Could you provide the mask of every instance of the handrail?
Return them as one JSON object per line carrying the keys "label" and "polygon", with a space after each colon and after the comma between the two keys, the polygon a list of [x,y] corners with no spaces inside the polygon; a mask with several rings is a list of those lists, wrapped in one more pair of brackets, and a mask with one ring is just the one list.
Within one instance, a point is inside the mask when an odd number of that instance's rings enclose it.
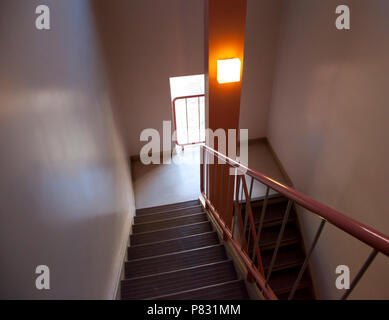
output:
{"label": "handrail", "polygon": [[[201,137],[200,112],[200,98],[205,97],[205,94],[200,94],[196,95],[180,96],[173,99],[172,104],[173,115],[174,131],[177,133],[176,109],[176,101],[181,100],[185,100],[186,104],[186,115],[188,110],[187,107],[187,99],[189,99],[198,98],[198,102],[199,132],[199,140],[201,140],[200,135]],[[176,135],[175,139],[175,143],[183,148],[184,146],[202,143],[206,142],[204,141],[199,141],[189,142],[188,121],[188,117],[186,116],[186,121],[187,135],[188,143],[179,143]]]}
{"label": "handrail", "polygon": [[[205,145],[200,145],[200,190],[208,209],[222,230],[224,240],[231,242],[235,250],[247,268],[247,279],[250,281],[254,280],[266,299],[277,299],[269,284],[271,285],[271,276],[291,208],[295,203],[322,218],[318,228],[288,297],[289,300],[293,298],[306,269],[313,252],[327,221],[362,242],[373,248],[371,253],[362,266],[349,287],[340,298],[346,300],[379,252],[389,256],[389,237],[380,232],[353,219],[315,200],[258,172],[251,169],[215,150]],[[289,200],[287,205],[270,263],[265,274],[262,264],[260,239],[270,188]],[[266,186],[266,193],[263,203],[257,232],[251,205],[251,194],[254,181],[258,181]],[[232,186],[233,194],[230,194],[231,185],[230,168],[236,168]],[[250,192],[247,191],[246,176],[251,177]],[[245,204],[244,223],[242,216],[241,202]],[[228,181],[227,193],[223,182],[226,176]],[[226,206],[223,202],[223,194],[225,198]],[[251,238],[253,247],[249,246]],[[221,167],[221,174],[217,175]],[[241,227],[237,230],[236,225]],[[224,171],[227,166],[227,173]]]}
{"label": "handrail", "polygon": [[215,150],[203,144],[202,148],[215,155],[232,166],[239,169],[244,172],[249,176],[257,180],[291,200],[308,210],[318,215],[322,218],[361,241],[389,257],[389,237],[384,234],[337,211],[305,195],[266,176],[243,165]]}

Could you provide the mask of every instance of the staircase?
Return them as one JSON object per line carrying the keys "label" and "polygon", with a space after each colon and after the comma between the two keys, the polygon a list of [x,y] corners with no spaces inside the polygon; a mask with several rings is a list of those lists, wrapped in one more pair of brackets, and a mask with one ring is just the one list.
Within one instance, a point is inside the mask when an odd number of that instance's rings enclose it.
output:
{"label": "staircase", "polygon": [[[284,232],[269,282],[270,287],[280,300],[287,299],[306,256],[303,248],[302,239],[295,210],[292,208]],[[267,275],[278,236],[287,205],[289,199],[275,195],[270,197],[268,201],[259,243],[262,261],[265,273]],[[309,270],[307,269],[304,274],[293,299],[296,300],[310,300],[315,299]],[[256,229],[258,229],[263,203],[263,199],[251,200],[251,203]],[[245,207],[243,202],[242,211],[243,217],[245,213]]]}
{"label": "staircase", "polygon": [[134,221],[133,232],[130,238],[131,245],[128,249],[128,259],[125,263],[125,279],[121,283],[121,299],[174,300],[188,300],[192,299],[215,300],[240,300],[249,299],[244,280],[239,279],[233,264],[227,256],[224,245],[220,243],[218,236],[198,200],[136,210]]}

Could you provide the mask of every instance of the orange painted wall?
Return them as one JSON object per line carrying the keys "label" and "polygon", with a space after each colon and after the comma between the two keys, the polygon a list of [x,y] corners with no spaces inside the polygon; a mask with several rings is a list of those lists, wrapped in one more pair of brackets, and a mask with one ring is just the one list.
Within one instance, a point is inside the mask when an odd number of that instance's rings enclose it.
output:
{"label": "orange painted wall", "polygon": [[[205,37],[206,85],[208,116],[207,120],[208,128],[215,130],[221,128],[225,130],[227,135],[228,129],[239,129],[239,121],[241,90],[242,81],[238,82],[219,84],[217,80],[217,60],[233,58],[239,58],[241,62],[241,80],[244,63],[244,48],[246,17],[246,10],[247,4],[246,0],[207,0],[205,3]],[[228,191],[227,178],[233,181],[233,177],[228,175],[228,168],[221,164],[209,168],[210,170],[209,174],[211,190],[209,197],[219,213],[224,217],[230,227],[231,219],[233,195],[232,185],[228,195]],[[218,142],[214,141],[214,146],[218,151]],[[215,171],[217,172],[216,177],[216,184],[217,188],[214,188],[215,180]]]}
{"label": "orange painted wall", "polygon": [[209,107],[208,112],[208,127],[213,130],[220,128],[227,129],[238,129],[239,125],[240,98],[241,96],[241,81],[232,83],[220,84],[217,81],[217,60],[232,58],[239,58],[241,62],[241,76],[244,65],[244,47],[246,16],[246,0],[207,0],[206,5],[206,56],[209,77],[208,88]]}

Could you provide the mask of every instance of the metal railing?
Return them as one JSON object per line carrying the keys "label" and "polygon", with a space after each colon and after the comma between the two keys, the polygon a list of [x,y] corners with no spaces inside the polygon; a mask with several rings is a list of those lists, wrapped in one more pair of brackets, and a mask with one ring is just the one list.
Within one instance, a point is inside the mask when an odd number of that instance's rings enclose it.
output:
{"label": "metal railing", "polygon": [[[201,145],[200,179],[200,188],[207,207],[223,232],[224,240],[230,241],[236,251],[244,263],[248,271],[247,278],[256,282],[263,295],[267,299],[278,299],[269,285],[269,282],[292,206],[296,204],[319,217],[321,221],[313,240],[307,251],[306,256],[291,290],[288,299],[293,299],[313,251],[327,222],[335,226],[355,238],[371,247],[372,251],[353,280],[349,288],[340,299],[346,299],[355,287],[379,252],[389,257],[389,237],[343,214],[320,203],[299,192],[276,181],[260,173],[250,169],[205,145]],[[270,189],[289,199],[284,215],[271,260],[266,275],[262,263],[260,245],[259,241],[264,221]],[[266,189],[257,229],[255,224],[251,202],[254,182],[260,182]],[[246,182],[246,176],[251,178],[249,189]],[[246,213],[242,216],[242,207],[244,203]]]}
{"label": "metal railing", "polygon": [[[183,147],[189,145],[197,144],[205,142],[205,136],[204,129],[202,133],[202,127],[204,127],[204,108],[200,108],[202,104],[204,107],[204,101],[205,95],[201,94],[199,95],[195,95],[176,97],[172,102],[174,128],[174,130],[176,132],[175,139],[175,143],[179,146]],[[192,101],[197,102],[197,122],[196,120],[197,127],[190,127],[189,111],[188,106],[188,101]],[[179,129],[177,123],[177,102],[181,102],[179,101],[184,101],[185,117],[185,124]],[[186,131],[186,142],[178,142],[178,135],[184,135]],[[196,131],[196,133],[192,135],[193,139],[190,139],[191,132]],[[182,130],[185,132],[180,132]],[[200,102],[203,101],[203,104]]]}

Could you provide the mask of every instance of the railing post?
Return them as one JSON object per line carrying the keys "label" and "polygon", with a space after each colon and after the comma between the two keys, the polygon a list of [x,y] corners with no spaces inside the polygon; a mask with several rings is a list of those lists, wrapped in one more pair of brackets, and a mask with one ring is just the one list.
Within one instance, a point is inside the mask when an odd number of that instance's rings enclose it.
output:
{"label": "railing post", "polygon": [[319,227],[317,231],[314,239],[312,243],[309,251],[307,255],[296,279],[293,286],[289,296],[288,295],[288,300],[292,300],[297,289],[299,282],[300,282],[303,275],[308,264],[309,260],[316,245],[327,220],[322,220]]}
{"label": "railing post", "polygon": [[234,209],[232,219],[232,227],[231,234],[232,232],[232,237],[234,237],[235,225],[237,222],[235,221],[236,219],[237,214],[240,209],[239,200],[239,195],[240,181],[240,177],[237,173],[237,170],[235,170],[235,190]]}
{"label": "railing post", "polygon": [[208,200],[210,200],[210,176],[209,159],[209,154],[206,150],[206,157],[205,155],[206,163],[206,192]]}
{"label": "railing post", "polygon": [[249,196],[250,200],[252,198],[253,186],[254,182],[254,178],[252,177],[251,176],[251,181],[249,191]]}
{"label": "railing post", "polygon": [[200,146],[200,192],[203,193],[204,193],[204,151],[203,146]]}
{"label": "railing post", "polygon": [[199,131],[198,141],[201,141],[201,126],[200,111],[200,96],[198,96],[198,122],[199,128],[198,133]]}
{"label": "railing post", "polygon": [[277,256],[278,250],[280,246],[285,228],[286,225],[288,220],[289,215],[293,202],[294,201],[289,200],[288,203],[287,208],[285,213],[280,231],[277,239],[276,246],[274,250],[273,254],[269,268],[266,279],[265,285],[267,285],[269,281],[275,261]]}
{"label": "railing post", "polygon": [[368,268],[375,258],[377,256],[378,252],[376,249],[373,249],[373,250],[367,259],[350,285],[350,289],[347,290],[342,297],[341,300],[346,300],[358,283]]}
{"label": "railing post", "polygon": [[187,136],[187,143],[189,143],[189,128],[188,113],[187,98],[185,98],[185,104],[186,116],[186,120]]}
{"label": "railing post", "polygon": [[219,192],[219,196],[216,197],[215,202],[217,209],[220,215],[223,216],[223,203],[224,185],[224,167],[223,163],[219,163],[221,164],[216,164],[216,166],[220,166],[220,179]]}
{"label": "railing post", "polygon": [[256,241],[254,245],[254,251],[253,249],[252,259],[254,265],[254,263],[256,250],[259,245],[260,238],[261,234],[262,226],[263,228],[263,223],[266,211],[269,193],[269,187],[267,187],[265,196],[261,212],[256,239]]}

